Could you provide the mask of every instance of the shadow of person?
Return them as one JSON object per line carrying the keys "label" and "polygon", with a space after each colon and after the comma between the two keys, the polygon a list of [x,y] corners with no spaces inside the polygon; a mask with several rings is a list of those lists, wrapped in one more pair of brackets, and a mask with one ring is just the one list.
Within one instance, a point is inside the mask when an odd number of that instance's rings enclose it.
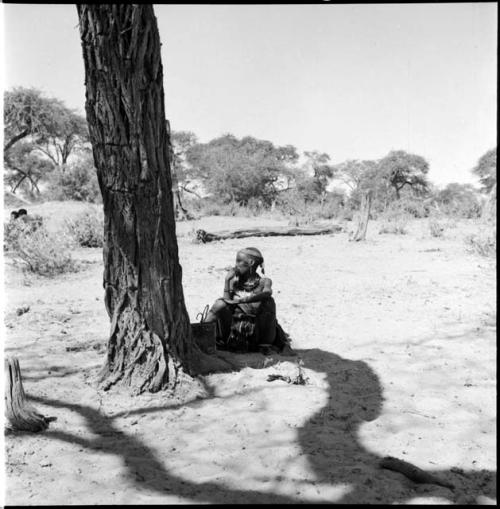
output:
{"label": "shadow of person", "polygon": [[[298,442],[310,465],[313,474],[312,479],[298,481],[325,487],[347,486],[343,494],[330,502],[337,503],[401,503],[420,496],[434,497],[460,503],[476,503],[478,494],[496,498],[496,473],[489,471],[474,471],[466,472],[455,469],[436,471],[431,473],[456,486],[453,490],[439,485],[415,483],[399,473],[380,468],[381,457],[364,447],[359,436],[360,425],[380,417],[383,401],[383,390],[377,375],[365,362],[349,360],[321,349],[297,350],[304,363],[304,367],[326,376],[329,391],[327,403],[298,429]],[[49,429],[44,436],[111,454],[119,455],[123,460],[130,482],[157,494],[174,495],[194,502],[209,503],[317,503],[319,499],[314,499],[255,489],[235,488],[214,481],[196,482],[184,478],[168,467],[168,458],[159,457],[158,453],[137,437],[123,432],[114,422],[118,415],[110,417],[92,407],[46,398],[31,396],[31,400],[57,408],[71,409],[82,415],[94,438],[88,439],[70,432]],[[172,407],[158,406],[153,408],[136,409],[132,412],[170,412]],[[209,398],[186,403],[199,407],[209,403]]]}

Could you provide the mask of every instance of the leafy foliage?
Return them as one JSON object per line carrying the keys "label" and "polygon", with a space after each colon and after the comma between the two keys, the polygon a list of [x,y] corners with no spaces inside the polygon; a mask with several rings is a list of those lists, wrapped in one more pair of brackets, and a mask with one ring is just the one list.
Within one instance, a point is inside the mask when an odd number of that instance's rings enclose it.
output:
{"label": "leafy foliage", "polygon": [[39,185],[40,181],[50,175],[54,168],[54,164],[49,160],[43,158],[37,153],[35,145],[31,142],[23,140],[11,147],[8,162],[5,167],[5,171],[4,180],[5,184],[10,186],[12,192],[16,192],[19,188],[28,193],[40,192]]}
{"label": "leafy foliage", "polygon": [[[11,187],[15,191],[21,184],[25,185],[30,182],[33,190],[39,191],[37,183],[53,166],[61,166],[66,164],[70,155],[78,148],[82,148],[88,138],[87,127],[85,119],[67,107],[59,99],[46,97],[38,89],[18,87],[4,93],[4,161]],[[30,178],[36,174],[38,178]]]}
{"label": "leafy foliage", "polygon": [[52,199],[57,200],[72,200],[92,202],[101,202],[101,195],[96,172],[94,167],[92,158],[88,154],[86,157],[75,162],[70,165],[56,169],[52,174],[50,179],[49,186],[45,194]]}
{"label": "leafy foliage", "polygon": [[481,203],[477,193],[473,186],[469,184],[450,183],[435,196],[435,201],[443,212],[447,214],[455,217],[472,218],[479,217],[481,210]]}
{"label": "leafy foliage", "polygon": [[496,165],[496,154],[497,150],[496,147],[487,152],[482,156],[480,158],[476,166],[471,171],[477,176],[478,176],[484,192],[489,193],[496,183],[497,166]]}
{"label": "leafy foliage", "polygon": [[103,246],[103,239],[104,225],[102,212],[93,209],[89,209],[81,213],[73,219],[66,219],[66,226],[69,233],[81,247],[86,247],[95,248]]}
{"label": "leafy foliage", "polygon": [[251,197],[262,200],[266,204],[272,203],[278,192],[277,184],[280,178],[287,175],[290,171],[288,166],[298,160],[298,154],[293,146],[276,147],[271,142],[254,138],[249,136],[239,139],[232,135],[226,134],[205,144],[196,144],[188,150],[187,159],[198,177],[202,180],[208,191],[224,203],[235,202],[246,205]]}
{"label": "leafy foliage", "polygon": [[4,228],[4,236],[6,240],[4,247],[12,257],[15,263],[20,264],[24,270],[43,276],[52,277],[59,274],[76,271],[78,267],[71,255],[71,249],[74,241],[62,232],[55,233],[49,232],[44,225],[35,221],[25,222],[19,219],[10,222]]}
{"label": "leafy foliage", "polygon": [[326,189],[330,179],[335,175],[335,167],[329,164],[330,158],[328,154],[315,151],[309,152],[303,152],[307,159],[304,169],[311,175],[296,175],[296,187],[300,195],[306,202],[310,202],[325,198]]}
{"label": "leafy foliage", "polygon": [[400,196],[400,192],[404,187],[408,185],[418,194],[422,195],[427,189],[428,185],[427,174],[429,170],[428,162],[421,156],[399,150],[397,151],[392,151],[378,162],[379,170],[383,177],[387,179],[390,184],[394,189],[398,199]]}
{"label": "leafy foliage", "polygon": [[464,238],[465,245],[468,252],[477,254],[486,257],[496,257],[496,229],[490,228],[485,229],[483,228],[476,233],[468,235]]}

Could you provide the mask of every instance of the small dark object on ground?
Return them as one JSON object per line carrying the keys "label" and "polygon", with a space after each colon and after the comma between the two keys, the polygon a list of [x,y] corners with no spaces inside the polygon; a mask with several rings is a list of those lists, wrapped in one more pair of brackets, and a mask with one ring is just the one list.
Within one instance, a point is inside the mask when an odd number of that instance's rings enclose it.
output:
{"label": "small dark object on ground", "polygon": [[381,459],[380,463],[380,467],[401,473],[414,482],[422,484],[435,484],[454,490],[455,486],[452,484],[440,479],[434,475],[415,466],[408,462],[389,456],[388,456]]}
{"label": "small dark object on ground", "polygon": [[267,381],[271,382],[277,380],[282,380],[288,383],[295,385],[306,385],[308,379],[303,375],[303,371],[302,367],[304,362],[299,358],[297,360],[298,373],[296,377],[292,378],[291,377],[278,374],[272,374],[268,375]]}
{"label": "small dark object on ground", "polygon": [[271,382],[277,380],[282,380],[290,384],[297,385],[306,385],[306,379],[300,374],[296,377],[292,379],[288,376],[281,375],[277,374],[271,374],[267,376],[267,381]]}
{"label": "small dark object on ground", "polygon": [[20,316],[25,313],[29,311],[30,310],[30,306],[24,306],[16,309],[16,315],[19,316]]}

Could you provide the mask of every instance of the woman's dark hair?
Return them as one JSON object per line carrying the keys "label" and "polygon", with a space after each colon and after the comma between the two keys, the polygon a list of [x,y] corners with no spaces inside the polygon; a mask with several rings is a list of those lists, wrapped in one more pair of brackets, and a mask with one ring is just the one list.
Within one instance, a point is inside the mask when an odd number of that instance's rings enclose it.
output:
{"label": "woman's dark hair", "polygon": [[27,210],[23,208],[22,208],[17,211],[17,217],[21,216],[22,215],[27,215]]}

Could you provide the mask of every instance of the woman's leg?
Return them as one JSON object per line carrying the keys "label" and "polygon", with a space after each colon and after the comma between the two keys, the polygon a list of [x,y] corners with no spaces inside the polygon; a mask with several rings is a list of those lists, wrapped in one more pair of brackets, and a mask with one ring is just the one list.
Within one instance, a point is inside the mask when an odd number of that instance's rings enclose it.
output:
{"label": "woman's leg", "polygon": [[276,320],[276,308],[274,299],[270,298],[262,305],[256,319],[256,332],[257,338],[256,338],[258,345],[262,344],[271,345],[275,342],[277,321]]}
{"label": "woman's leg", "polygon": [[217,299],[208,313],[204,322],[217,322],[217,339],[225,343],[226,343],[231,331],[232,313],[231,307],[222,299]]}

